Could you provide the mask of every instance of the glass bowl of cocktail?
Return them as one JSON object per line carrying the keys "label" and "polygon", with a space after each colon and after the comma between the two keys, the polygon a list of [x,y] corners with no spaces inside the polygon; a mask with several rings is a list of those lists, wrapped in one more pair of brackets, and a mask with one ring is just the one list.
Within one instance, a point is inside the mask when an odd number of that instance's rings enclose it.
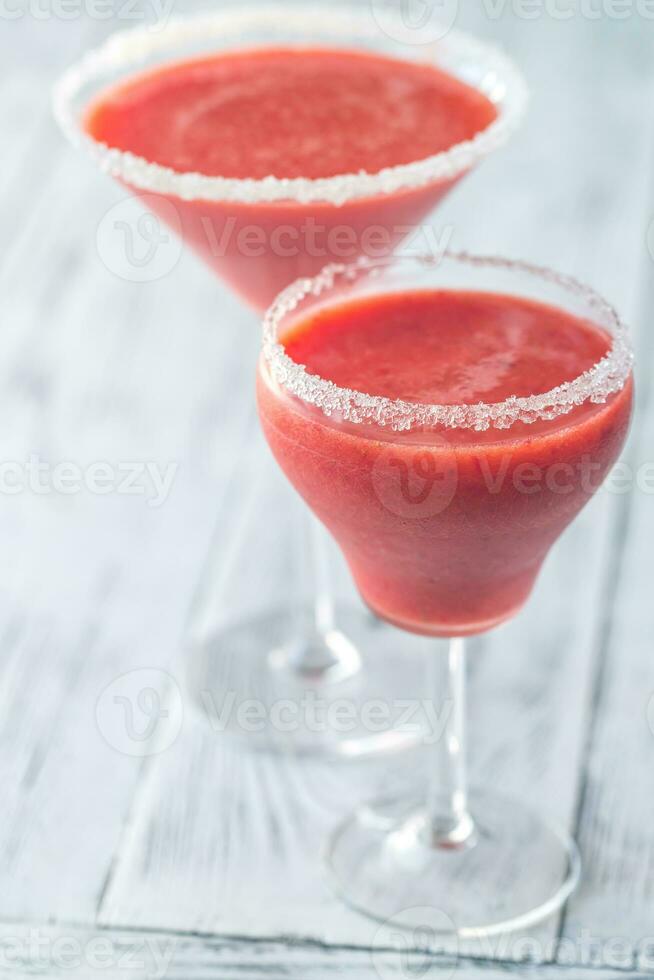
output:
{"label": "glass bowl of cocktail", "polygon": [[[318,5],[244,5],[116,34],[65,73],[54,96],[56,116],[72,142],[89,151],[100,167],[132,191],[152,220],[170,224],[212,269],[250,305],[262,310],[282,288],[298,277],[315,275],[328,261],[389,254],[418,227],[452,186],[507,139],[520,120],[526,99],[522,78],[508,59],[492,47],[453,31],[430,45],[406,45],[399,12],[398,31],[380,29],[371,9],[326,3]],[[379,628],[365,612],[334,609],[321,572],[315,614],[300,636],[282,636],[289,613],[281,608],[234,623],[225,622],[195,643],[193,683],[220,700],[220,689],[228,688],[242,702],[253,697],[252,677],[257,675],[257,700],[299,699],[308,688],[329,698],[340,696],[340,683],[357,675],[360,692],[373,699],[387,694],[387,672],[375,682],[380,657],[368,658],[368,647],[384,647]],[[407,735],[390,742],[386,733],[357,730],[338,736],[307,730],[282,735],[266,722],[257,737],[259,744],[355,754],[407,743]],[[266,563],[260,546],[252,551],[252,561]],[[317,570],[325,566],[314,534]],[[198,617],[204,632],[212,617],[202,614]]]}
{"label": "glass bowl of cocktail", "polygon": [[400,928],[420,926],[472,938],[526,926],[557,910],[575,885],[580,867],[574,842],[530,809],[487,788],[467,793],[465,768],[464,637],[487,631],[514,616],[527,600],[547,552],[600,485],[622,449],[633,407],[632,355],[626,331],[613,309],[591,290],[551,271],[501,259],[447,253],[440,259],[407,257],[329,267],[316,277],[288,288],[266,314],[257,388],[260,417],[267,440],[287,477],[340,545],[362,597],[377,614],[403,630],[450,641],[428,657],[434,708],[447,723],[433,749],[432,781],[422,800],[388,797],[363,806],[339,828],[328,846],[327,861],[336,888],[353,907]]}

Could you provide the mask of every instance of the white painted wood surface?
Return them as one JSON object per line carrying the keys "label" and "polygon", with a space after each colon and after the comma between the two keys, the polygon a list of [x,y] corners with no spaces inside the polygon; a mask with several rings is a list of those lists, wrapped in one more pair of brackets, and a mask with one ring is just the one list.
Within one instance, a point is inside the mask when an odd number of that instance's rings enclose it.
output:
{"label": "white painted wood surface", "polygon": [[[0,904],[1,938],[17,940],[17,960],[2,967],[17,977],[34,971],[25,937],[31,929],[87,943],[97,929],[117,947],[135,937],[164,936],[175,948],[167,976],[408,976],[408,966],[394,952],[370,954],[378,929],[334,900],[321,875],[318,847],[329,830],[357,801],[393,784],[419,786],[429,762],[420,751],[392,760],[332,766],[243,754],[194,722],[187,708],[175,745],[145,760],[121,754],[105,743],[96,723],[96,702],[109,683],[131,670],[165,670],[181,683],[187,611],[198,588],[213,588],[217,561],[205,562],[210,543],[233,557],[239,533],[265,533],[253,487],[253,474],[290,509],[292,504],[261,444],[250,394],[258,338],[249,315],[185,252],[173,272],[156,282],[135,285],[116,277],[103,265],[94,242],[100,218],[125,195],[64,144],[49,116],[48,87],[61,68],[117,23],[35,17],[0,22],[0,352],[1,460],[24,460],[33,452],[53,462],[148,460],[179,467],[171,495],[159,510],[138,496],[0,494],[3,561],[0,565]],[[515,622],[474,645],[471,669],[471,764],[474,780],[503,786],[577,832],[585,864],[583,884],[563,915],[519,941],[461,950],[465,975],[501,976],[523,956],[560,961],[536,975],[654,973],[654,833],[654,673],[650,551],[654,537],[654,495],[637,489],[625,494],[601,493],[554,550],[528,608]],[[654,308],[654,261],[647,248],[654,166],[654,23],[638,19],[522,20],[508,9],[495,20],[480,5],[460,12],[461,24],[504,44],[524,67],[533,91],[530,120],[511,145],[459,187],[434,220],[454,226],[452,245],[510,254],[544,262],[588,280],[614,301],[635,328],[640,357],[638,412],[626,458],[635,469],[653,460],[654,420],[648,381],[654,360],[649,319]],[[51,939],[42,973],[71,975],[54,953]],[[228,603],[237,605],[241,569],[234,557]],[[434,961],[429,975],[448,977],[448,961]],[[159,674],[162,696],[172,696],[167,674]],[[291,558],[281,537],[280,563]],[[125,972],[114,955],[115,976]]]}

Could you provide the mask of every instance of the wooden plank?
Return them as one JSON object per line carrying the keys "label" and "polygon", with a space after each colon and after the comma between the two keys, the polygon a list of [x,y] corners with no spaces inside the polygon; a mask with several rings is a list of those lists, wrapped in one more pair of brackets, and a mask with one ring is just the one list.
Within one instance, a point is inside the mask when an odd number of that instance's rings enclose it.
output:
{"label": "wooden plank", "polygon": [[[54,120],[50,101],[52,84],[60,72],[86,48],[98,42],[101,35],[109,30],[107,23],[85,17],[58,19],[55,8],[34,8],[25,5],[8,8],[8,16],[3,16],[3,30],[0,36],[0,131],[3,135],[2,172],[0,183],[0,206],[2,217],[0,228],[0,267],[16,250],[17,242],[22,239],[32,245],[47,227],[53,175],[66,153],[66,144]],[[34,225],[33,214],[41,203],[39,223]],[[75,175],[68,173],[72,188]],[[16,18],[11,15],[14,10],[22,14]],[[68,214],[76,214],[73,206]]]}
{"label": "wooden plank", "polygon": [[[27,489],[0,500],[0,525],[6,560],[0,567],[4,638],[0,677],[3,705],[0,757],[3,790],[0,853],[0,908],[6,916],[74,917],[92,922],[106,882],[143,762],[119,753],[104,741],[96,723],[96,703],[107,685],[128,670],[161,668],[177,653],[188,600],[215,521],[215,511],[253,413],[251,399],[239,398],[241,350],[251,342],[240,333],[247,315],[225,298],[217,315],[215,283],[183,255],[177,277],[139,286],[117,279],[103,264],[95,245],[96,227],[105,210],[126,196],[62,143],[52,127],[51,144],[44,140],[39,151],[53,164],[0,269],[3,331],[0,340],[0,403],[7,424],[0,435],[0,458],[23,467],[33,453],[51,467],[70,462],[82,470],[99,461],[115,468],[134,463],[177,467],[171,494],[161,507],[151,508],[145,495],[39,492]],[[251,332],[252,358],[258,342]],[[31,194],[29,184],[15,195]],[[221,314],[228,322],[215,328]]]}
{"label": "wooden plank", "polygon": [[607,592],[603,625],[601,670],[596,688],[593,724],[579,820],[579,840],[587,871],[579,893],[569,905],[563,935],[574,935],[589,929],[604,943],[613,937],[638,957],[654,946],[654,847],[650,831],[654,797],[654,774],[651,763],[654,746],[654,665],[652,657],[651,551],[654,530],[653,471],[654,419],[651,376],[654,354],[650,323],[654,295],[651,272],[654,257],[643,257],[643,285],[640,341],[637,353],[637,371],[640,387],[637,407],[643,423],[626,458],[627,492],[622,498],[622,511],[611,588]]}
{"label": "wooden plank", "polygon": [[252,943],[233,937],[219,939],[175,933],[86,929],[78,926],[5,923],[0,926],[0,962],[13,978],[32,977],[37,973],[53,979],[102,976],[114,980],[127,974],[135,980],[201,980],[216,977],[226,980],[256,980],[263,977],[325,980],[344,975],[357,980],[406,980],[417,975],[435,980],[450,980],[454,976],[472,980],[501,980],[512,977],[558,980],[574,976],[575,980],[613,980],[646,978],[653,974],[640,968],[609,965],[590,967],[584,963],[571,967],[526,962],[500,965],[487,960],[435,954],[400,940],[385,949],[374,952],[301,943],[265,942]]}

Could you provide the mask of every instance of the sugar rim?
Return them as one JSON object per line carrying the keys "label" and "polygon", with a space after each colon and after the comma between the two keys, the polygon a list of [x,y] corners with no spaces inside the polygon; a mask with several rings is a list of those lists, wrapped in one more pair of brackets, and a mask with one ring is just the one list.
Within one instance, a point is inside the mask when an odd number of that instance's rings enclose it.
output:
{"label": "sugar rim", "polygon": [[494,256],[478,256],[463,252],[445,252],[441,258],[473,266],[518,271],[560,286],[582,299],[602,317],[601,325],[610,331],[613,343],[603,358],[572,381],[566,382],[542,394],[525,397],[511,396],[501,403],[487,403],[443,405],[418,403],[372,395],[340,386],[308,371],[305,366],[292,360],[278,338],[280,323],[309,295],[318,297],[332,288],[339,279],[353,281],[366,274],[373,278],[387,268],[409,261],[425,266],[438,265],[442,259],[431,255],[395,257],[374,261],[365,258],[350,264],[333,264],[326,267],[314,278],[299,280],[284,289],[264,316],[262,352],[274,380],[292,395],[320,409],[326,417],[336,415],[342,420],[357,424],[372,424],[398,431],[420,428],[441,427],[482,431],[490,428],[507,429],[517,422],[532,423],[538,420],[553,420],[587,401],[600,405],[623,387],[631,372],[634,358],[626,327],[613,307],[596,292],[573,278],[536,265]]}
{"label": "sugar rim", "polygon": [[[154,32],[151,27],[140,27],[114,33],[101,46],[90,51],[60,78],[53,92],[53,113],[72,144],[86,148],[104,171],[141,190],[175,196],[184,200],[224,201],[254,204],[265,202],[295,201],[299,203],[319,202],[340,205],[348,201],[417,188],[432,182],[454,179],[504,143],[519,124],[527,104],[527,89],[521,73],[502,52],[465,34],[450,29],[445,39],[429,46],[430,52],[441,50],[463,62],[486,65],[487,83],[478,88],[494,103],[499,113],[496,119],[472,138],[433,156],[404,165],[386,168],[373,174],[364,171],[320,179],[267,177],[259,180],[215,177],[193,172],[181,173],[95,140],[83,130],[73,104],[85,85],[101,79],[106,73],[139,64],[149,56],[181,42],[243,34],[249,28],[279,29],[279,23],[291,24],[291,30],[325,30],[325,8],[316,6],[299,10],[293,6],[255,7],[176,19]],[[355,32],[374,40],[381,35],[359,9],[352,7],[330,9],[329,31],[347,39]]]}

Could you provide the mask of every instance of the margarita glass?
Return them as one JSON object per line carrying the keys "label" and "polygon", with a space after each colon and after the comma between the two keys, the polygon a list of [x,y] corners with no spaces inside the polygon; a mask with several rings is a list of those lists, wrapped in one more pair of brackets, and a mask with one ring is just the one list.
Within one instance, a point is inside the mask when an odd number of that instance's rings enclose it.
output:
{"label": "margarita glass", "polygon": [[[258,380],[259,413],[268,442],[286,475],[340,544],[362,596],[378,615],[409,631],[449,639],[449,653],[430,655],[431,695],[446,719],[444,733],[435,745],[431,785],[422,801],[388,797],[363,806],[337,830],[326,857],[336,887],[355,908],[400,927],[423,925],[469,938],[526,926],[555,911],[575,886],[580,867],[574,841],[522,805],[487,789],[467,795],[465,765],[464,636],[482,632],[514,616],[527,599],[548,550],[601,483],[623,446],[633,406],[632,356],[625,329],[611,307],[589,289],[551,271],[501,259],[448,254],[440,261],[407,257],[326,268],[318,277],[289,286],[266,314]],[[432,920],[415,923],[415,909],[432,909]],[[426,400],[435,391],[442,401]]]}
{"label": "margarita glass", "polygon": [[[143,28],[117,33],[65,73],[55,92],[55,114],[71,141],[89,152],[101,168],[143,199],[148,211],[169,222],[172,207],[182,237],[226,283],[254,307],[262,310],[278,291],[299,275],[313,275],[332,258],[343,257],[339,228],[348,230],[352,258],[366,251],[367,231],[381,228],[385,235],[374,247],[390,254],[462,176],[506,140],[521,118],[526,98],[523,80],[510,62],[493,48],[453,31],[429,47],[404,45],[379,29],[370,11],[353,5],[248,5],[171,22],[157,30]],[[271,50],[367,55],[415,66],[433,66],[485,100],[494,110],[479,131],[430,156],[368,172],[364,169],[312,177],[283,175],[286,161],[281,156],[274,174],[252,177],[199,172],[198,164],[186,172],[129,151],[129,140],[119,148],[102,141],[89,113],[106,95],[144,79],[157,79],[162,72],[224,54],[258,58]],[[209,636],[207,610],[197,611],[201,630],[193,630],[192,687],[218,698],[229,689],[240,703],[254,697],[268,704],[284,699],[298,700],[308,690],[319,690],[326,699],[343,696],[342,683],[356,678],[358,693],[347,697],[385,697],[388,674],[368,652],[385,644],[378,627],[366,613],[335,607],[325,583],[324,546],[318,530],[312,535],[316,585],[315,609],[301,635],[287,635],[288,609],[281,609],[225,625]],[[303,729],[292,736],[267,725],[255,738],[263,747],[279,744],[308,751],[354,754],[403,745],[414,736],[403,735],[389,741],[387,732],[373,733],[359,729],[338,736]],[[307,227],[320,229],[320,248],[311,248],[304,238]],[[275,231],[292,231],[290,251],[287,237],[275,246]],[[329,147],[331,133],[326,126],[323,146]],[[216,599],[207,593],[202,601],[210,605]],[[236,722],[233,734],[245,734]],[[394,655],[388,649],[384,663]]]}

